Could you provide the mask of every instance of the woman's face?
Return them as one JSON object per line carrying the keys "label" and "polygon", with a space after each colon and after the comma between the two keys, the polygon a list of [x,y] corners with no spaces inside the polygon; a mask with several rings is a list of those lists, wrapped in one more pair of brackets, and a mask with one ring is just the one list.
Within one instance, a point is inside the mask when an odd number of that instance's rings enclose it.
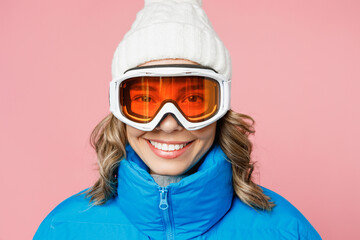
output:
{"label": "woman's face", "polygon": [[[150,169],[150,173],[153,173],[163,175],[180,175],[184,173],[197,163],[200,159],[209,149],[213,143],[216,131],[216,122],[198,130],[189,131],[182,127],[171,114],[167,115],[153,131],[142,131],[127,125],[126,126],[127,137],[130,145]],[[151,61],[140,66],[159,64],[197,64],[190,61],[181,59],[167,59],[163,60]]]}

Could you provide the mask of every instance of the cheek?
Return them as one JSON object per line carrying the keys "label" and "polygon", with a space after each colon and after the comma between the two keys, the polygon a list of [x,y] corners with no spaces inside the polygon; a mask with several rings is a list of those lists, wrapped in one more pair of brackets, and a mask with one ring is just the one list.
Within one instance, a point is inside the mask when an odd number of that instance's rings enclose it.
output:
{"label": "cheek", "polygon": [[193,134],[196,135],[199,140],[205,145],[211,145],[213,142],[215,138],[216,130],[216,122],[202,129],[194,131]]}
{"label": "cheek", "polygon": [[143,135],[146,132],[137,129],[130,126],[126,125],[126,135],[129,142],[129,143],[133,143],[136,139]]}

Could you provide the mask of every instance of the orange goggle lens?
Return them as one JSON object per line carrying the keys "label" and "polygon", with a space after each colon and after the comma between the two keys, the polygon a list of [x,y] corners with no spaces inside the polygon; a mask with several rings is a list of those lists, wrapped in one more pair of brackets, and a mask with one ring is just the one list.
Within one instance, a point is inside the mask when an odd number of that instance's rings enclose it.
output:
{"label": "orange goggle lens", "polygon": [[201,76],[182,76],[180,77],[137,77],[125,80],[121,83],[119,92],[120,96],[120,107],[122,112],[126,117],[135,122],[144,123],[150,122],[156,115],[165,103],[169,102],[173,103],[187,120],[191,122],[199,122],[207,120],[216,114],[219,108],[219,94],[220,90],[219,83],[213,79]]}

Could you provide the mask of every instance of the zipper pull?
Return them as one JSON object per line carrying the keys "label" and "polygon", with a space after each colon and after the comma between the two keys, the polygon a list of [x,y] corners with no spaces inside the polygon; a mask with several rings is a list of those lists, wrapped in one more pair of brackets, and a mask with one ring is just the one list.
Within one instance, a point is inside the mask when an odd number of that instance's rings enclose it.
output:
{"label": "zipper pull", "polygon": [[160,187],[159,189],[160,195],[160,201],[159,208],[163,210],[166,210],[168,208],[167,195],[168,190],[164,187]]}

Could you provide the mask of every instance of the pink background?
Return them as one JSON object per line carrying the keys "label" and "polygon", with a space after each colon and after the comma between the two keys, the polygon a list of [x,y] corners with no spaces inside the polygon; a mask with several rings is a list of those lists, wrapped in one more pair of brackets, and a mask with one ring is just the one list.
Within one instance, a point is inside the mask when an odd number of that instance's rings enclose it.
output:
{"label": "pink background", "polygon": [[[360,28],[359,1],[343,0],[270,1],[204,0],[203,6],[218,33],[230,51],[233,62],[232,108],[237,111],[248,114],[256,120],[253,157],[259,166],[254,176],[258,183],[279,193],[295,205],[315,227],[324,239],[358,239],[360,232],[359,228],[360,176],[359,146],[360,130],[359,86],[360,70]],[[89,144],[90,133],[94,127],[108,112],[108,86],[111,79],[111,63],[114,50],[135,19],[135,15],[143,6],[143,1],[126,1],[64,0],[50,1],[0,0],[0,102],[1,106],[0,129],[1,166],[0,171],[0,240],[31,239],[41,221],[56,205],[66,198],[91,185],[96,179],[96,156]]]}

